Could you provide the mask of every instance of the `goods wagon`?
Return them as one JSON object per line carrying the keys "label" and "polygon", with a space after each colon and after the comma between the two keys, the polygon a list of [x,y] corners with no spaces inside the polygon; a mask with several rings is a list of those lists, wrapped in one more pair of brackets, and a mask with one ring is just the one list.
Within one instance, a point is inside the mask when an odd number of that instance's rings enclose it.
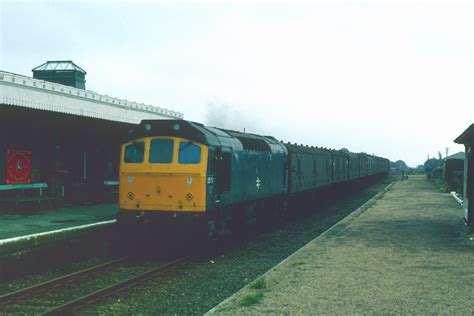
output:
{"label": "goods wagon", "polygon": [[349,159],[349,158],[348,154],[342,151],[335,150],[331,150],[332,162],[332,169],[333,183],[339,183],[343,182],[348,181]]}
{"label": "goods wagon", "polygon": [[332,158],[331,153],[327,150],[319,148],[294,145],[290,144],[285,144],[288,152],[289,176],[289,183],[288,185],[290,193],[298,193],[316,189],[321,187],[328,186],[332,183]]}
{"label": "goods wagon", "polygon": [[348,180],[354,180],[360,177],[360,159],[358,154],[352,153],[348,152],[350,153],[347,153],[349,160]]}

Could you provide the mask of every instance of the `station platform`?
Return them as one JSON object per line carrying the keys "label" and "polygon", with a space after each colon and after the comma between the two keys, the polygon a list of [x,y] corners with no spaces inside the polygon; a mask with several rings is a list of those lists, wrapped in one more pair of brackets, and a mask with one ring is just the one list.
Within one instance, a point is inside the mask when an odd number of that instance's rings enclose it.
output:
{"label": "station platform", "polygon": [[36,211],[27,213],[0,213],[0,255],[6,251],[20,250],[23,248],[33,246],[38,247],[43,241],[49,241],[53,239],[65,239],[74,232],[79,232],[111,225],[115,222],[115,218],[118,211],[118,206],[115,202],[114,204],[98,204]]}
{"label": "station platform", "polygon": [[333,314],[337,315],[354,314],[474,314],[472,296],[474,289],[474,234],[462,221],[462,209],[449,193],[440,193],[424,176],[410,176],[409,180],[396,182],[314,240],[262,276],[264,281],[250,284],[208,312],[208,314]]}

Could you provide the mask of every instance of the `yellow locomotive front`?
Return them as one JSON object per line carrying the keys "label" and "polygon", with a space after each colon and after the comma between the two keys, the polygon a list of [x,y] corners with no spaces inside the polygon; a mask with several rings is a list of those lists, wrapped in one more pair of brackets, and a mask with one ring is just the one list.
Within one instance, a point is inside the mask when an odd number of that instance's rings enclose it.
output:
{"label": "yellow locomotive front", "polygon": [[190,212],[198,213],[206,211],[206,177],[208,154],[208,147],[200,143],[179,137],[165,136],[151,136],[136,139],[123,145],[121,151],[119,197],[119,205],[122,212],[137,211],[143,215],[147,214]]}

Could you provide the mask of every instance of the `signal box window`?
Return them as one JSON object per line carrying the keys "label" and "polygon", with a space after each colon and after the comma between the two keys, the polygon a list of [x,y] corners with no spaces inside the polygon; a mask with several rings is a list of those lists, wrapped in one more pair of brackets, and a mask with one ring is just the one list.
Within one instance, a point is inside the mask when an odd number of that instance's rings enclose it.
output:
{"label": "signal box window", "polygon": [[167,164],[172,162],[173,158],[173,153],[174,141],[171,139],[152,139],[150,143],[150,147],[149,162],[152,163],[158,163]]}
{"label": "signal box window", "polygon": [[144,159],[144,155],[145,143],[142,141],[138,142],[135,142],[126,146],[125,149],[124,158],[124,162],[127,163],[142,163]]}
{"label": "signal box window", "polygon": [[181,164],[199,164],[201,159],[201,147],[197,145],[190,142],[181,141],[179,146],[179,150],[178,161]]}

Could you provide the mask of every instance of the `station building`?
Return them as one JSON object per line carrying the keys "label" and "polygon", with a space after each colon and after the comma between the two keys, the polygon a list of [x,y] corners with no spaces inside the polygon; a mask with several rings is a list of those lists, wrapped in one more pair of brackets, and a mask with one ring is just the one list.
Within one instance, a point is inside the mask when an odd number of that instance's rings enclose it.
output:
{"label": "station building", "polygon": [[55,202],[66,203],[100,202],[107,198],[109,192],[117,192],[120,148],[123,139],[134,125],[145,119],[183,119],[183,114],[176,111],[121,99],[90,91],[85,88],[85,71],[71,61],[50,61],[33,69],[33,78],[0,70],[0,211],[5,203],[12,202],[16,205],[24,200],[51,199]]}
{"label": "station building", "polygon": [[464,144],[465,148],[464,169],[464,186],[463,193],[464,198],[463,202],[464,214],[464,218],[467,224],[474,228],[474,124],[471,124],[463,133],[454,140],[454,142],[460,144]]}
{"label": "station building", "polygon": [[458,152],[458,153],[448,156],[444,159],[444,163],[442,171],[443,171],[443,177],[448,185],[449,190],[454,191],[459,193],[463,193],[463,189],[464,181],[463,179],[464,175],[464,162],[465,152]]}

